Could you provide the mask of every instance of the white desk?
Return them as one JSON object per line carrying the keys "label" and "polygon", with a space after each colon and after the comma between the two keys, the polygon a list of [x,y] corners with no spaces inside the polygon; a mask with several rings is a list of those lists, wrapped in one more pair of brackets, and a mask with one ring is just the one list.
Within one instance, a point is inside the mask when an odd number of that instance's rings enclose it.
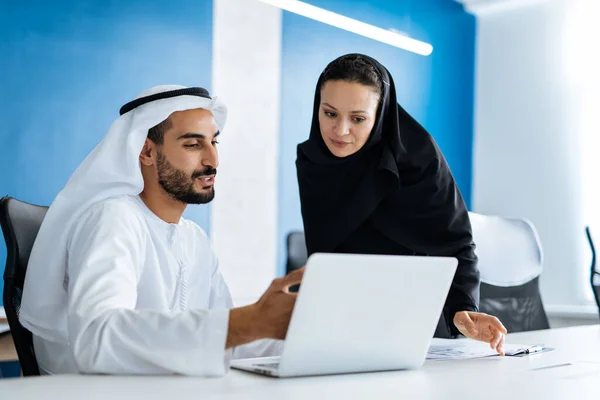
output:
{"label": "white desk", "polygon": [[[0,400],[36,399],[51,400],[75,399],[128,400],[139,398],[151,400],[218,399],[228,398],[253,399],[439,399],[479,400],[502,399],[506,400],[527,399],[600,399],[600,325],[507,335],[507,342],[522,344],[544,343],[557,350],[526,357],[493,358],[447,362],[427,362],[420,370],[287,379],[270,378],[232,370],[226,378],[205,379],[184,377],[166,377],[64,376],[42,377],[0,380]],[[540,370],[532,369],[565,363],[573,365]]]}

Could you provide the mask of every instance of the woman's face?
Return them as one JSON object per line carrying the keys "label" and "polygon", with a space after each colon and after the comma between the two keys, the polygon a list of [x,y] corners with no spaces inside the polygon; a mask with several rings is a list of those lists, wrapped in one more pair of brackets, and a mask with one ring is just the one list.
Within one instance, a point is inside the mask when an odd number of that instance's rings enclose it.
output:
{"label": "woman's face", "polygon": [[354,154],[364,146],[368,139],[375,122],[379,98],[375,88],[358,83],[336,80],[326,81],[321,90],[321,103],[319,109],[319,124],[322,137],[327,147],[334,156],[341,158]]}

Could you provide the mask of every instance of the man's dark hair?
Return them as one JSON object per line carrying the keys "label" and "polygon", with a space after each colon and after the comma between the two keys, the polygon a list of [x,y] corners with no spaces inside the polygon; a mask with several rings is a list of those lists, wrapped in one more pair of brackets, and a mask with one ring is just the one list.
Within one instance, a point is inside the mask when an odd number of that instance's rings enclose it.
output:
{"label": "man's dark hair", "polygon": [[164,141],[164,135],[167,130],[172,126],[172,124],[169,117],[155,126],[149,129],[147,137],[151,140],[158,145],[162,145]]}

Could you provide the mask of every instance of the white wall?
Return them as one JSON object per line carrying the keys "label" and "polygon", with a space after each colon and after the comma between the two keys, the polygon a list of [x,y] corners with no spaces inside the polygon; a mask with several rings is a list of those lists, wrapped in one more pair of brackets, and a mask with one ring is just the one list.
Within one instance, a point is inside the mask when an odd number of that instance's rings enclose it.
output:
{"label": "white wall", "polygon": [[526,217],[537,226],[545,251],[545,270],[542,276],[542,295],[549,308],[591,305],[591,295],[588,280],[590,256],[584,234],[584,225],[600,217],[600,163],[599,142],[597,138],[600,134],[599,67],[598,62],[600,9],[598,0],[549,0],[534,2],[496,12],[478,12],[474,164],[473,209],[481,213]]}
{"label": "white wall", "polygon": [[211,238],[220,261],[220,267],[232,293],[236,306],[256,301],[276,275],[277,228],[278,162],[279,112],[281,49],[281,10],[252,0],[214,0],[213,93],[223,99],[228,107],[228,119],[224,132],[219,139],[220,163],[211,218]]}

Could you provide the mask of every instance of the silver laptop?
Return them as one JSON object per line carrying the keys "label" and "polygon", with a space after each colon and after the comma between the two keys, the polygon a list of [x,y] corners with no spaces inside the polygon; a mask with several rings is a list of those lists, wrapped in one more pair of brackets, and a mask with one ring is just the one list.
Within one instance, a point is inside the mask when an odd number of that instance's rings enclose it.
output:
{"label": "silver laptop", "polygon": [[408,369],[414,369],[423,365],[458,263],[455,258],[370,255],[329,254],[314,254],[308,260],[303,280],[292,316],[282,355],[277,357],[232,360],[233,368],[276,377],[288,377]]}

